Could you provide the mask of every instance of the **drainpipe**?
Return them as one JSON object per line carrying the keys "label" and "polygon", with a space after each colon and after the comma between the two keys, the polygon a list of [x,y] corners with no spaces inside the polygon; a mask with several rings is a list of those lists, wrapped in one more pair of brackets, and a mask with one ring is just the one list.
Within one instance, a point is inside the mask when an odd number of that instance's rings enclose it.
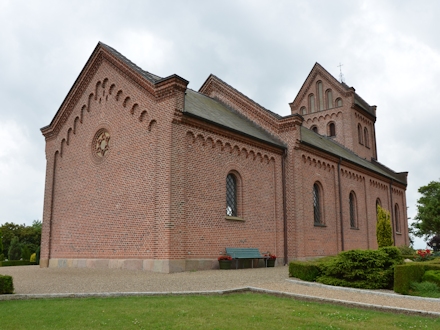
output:
{"label": "drainpipe", "polygon": [[390,209],[391,219],[392,231],[393,235],[394,247],[396,244],[395,230],[394,219],[395,221],[394,212],[393,195],[392,193],[393,179],[391,179],[390,184],[390,200],[391,204]]}
{"label": "drainpipe", "polygon": [[344,251],[344,239],[343,222],[342,203],[341,179],[340,175],[341,169],[341,163],[342,159],[340,156],[338,164],[338,177],[339,197],[340,220],[341,236],[341,250]]}
{"label": "drainpipe", "polygon": [[287,153],[287,149],[285,149],[282,158],[282,181],[283,203],[283,220],[284,242],[284,265],[287,265],[288,261],[288,255],[287,236],[288,236],[287,231],[287,213],[286,186],[286,165]]}

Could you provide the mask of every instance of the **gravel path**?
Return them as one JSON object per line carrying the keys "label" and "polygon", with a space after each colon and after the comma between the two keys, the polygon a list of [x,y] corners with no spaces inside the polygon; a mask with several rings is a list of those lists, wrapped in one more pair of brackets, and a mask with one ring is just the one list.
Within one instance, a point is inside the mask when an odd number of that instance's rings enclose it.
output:
{"label": "gravel path", "polygon": [[229,270],[214,270],[164,274],[143,271],[119,269],[61,268],[39,268],[39,266],[0,267],[0,274],[13,276],[15,291],[15,295],[0,295],[0,300],[23,298],[35,298],[40,295],[55,294],[76,294],[80,295],[95,293],[101,294],[112,293],[174,293],[191,292],[196,293],[210,291],[225,291],[244,288],[256,291],[287,295],[297,298],[351,305],[357,305],[370,308],[440,316],[440,299],[423,298],[397,295],[393,291],[383,290],[362,290],[334,287],[292,279],[288,277],[288,267],[283,267]]}

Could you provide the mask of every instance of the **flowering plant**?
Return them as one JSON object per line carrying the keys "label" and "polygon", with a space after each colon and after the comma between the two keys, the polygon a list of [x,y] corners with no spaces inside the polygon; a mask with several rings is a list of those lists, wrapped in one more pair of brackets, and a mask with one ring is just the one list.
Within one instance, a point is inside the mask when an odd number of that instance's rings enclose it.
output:
{"label": "flowering plant", "polygon": [[232,259],[232,257],[228,255],[223,255],[218,257],[218,261],[224,260],[228,260],[231,261]]}
{"label": "flowering plant", "polygon": [[429,249],[423,250],[425,249],[419,249],[418,251],[417,249],[417,254],[416,261],[425,261],[430,260],[432,256],[431,255],[432,251]]}
{"label": "flowering plant", "polygon": [[268,259],[275,259],[277,258],[276,255],[272,254],[269,252],[263,256],[266,257]]}

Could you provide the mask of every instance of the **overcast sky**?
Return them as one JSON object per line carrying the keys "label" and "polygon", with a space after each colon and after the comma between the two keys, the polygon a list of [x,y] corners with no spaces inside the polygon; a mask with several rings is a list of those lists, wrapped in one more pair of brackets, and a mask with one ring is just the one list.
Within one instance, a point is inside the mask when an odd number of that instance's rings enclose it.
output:
{"label": "overcast sky", "polygon": [[[189,87],[197,91],[211,72],[266,108],[282,115],[289,115],[289,107],[314,64],[318,62],[338,79],[341,62],[344,81],[371,105],[377,105],[376,135],[379,161],[397,172],[408,171],[407,203],[409,217],[413,218],[417,211],[418,188],[440,178],[440,156],[438,144],[440,140],[440,40],[438,36],[440,29],[440,1],[375,0],[369,1],[338,0],[328,1],[257,1],[206,1],[110,1],[38,1],[0,0],[0,224],[7,222],[31,224],[34,219],[42,219],[45,173],[45,142],[39,128],[49,124],[98,42],[102,41],[117,50],[143,69],[163,77],[176,74],[190,81]],[[425,243],[419,240],[415,247],[425,247]]]}

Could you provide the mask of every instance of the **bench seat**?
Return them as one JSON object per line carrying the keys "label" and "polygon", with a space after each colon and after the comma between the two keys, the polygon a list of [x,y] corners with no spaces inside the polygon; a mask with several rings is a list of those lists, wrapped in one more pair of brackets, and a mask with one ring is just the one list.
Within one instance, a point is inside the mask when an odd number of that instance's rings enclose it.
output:
{"label": "bench seat", "polygon": [[[263,256],[259,251],[257,248],[233,248],[227,247],[226,250],[226,254],[230,256],[235,260],[236,264],[236,270],[238,267],[238,260],[241,259],[263,259],[267,262],[267,257]],[[252,263],[252,269],[253,267],[253,261]],[[244,263],[243,266],[244,268]]]}

